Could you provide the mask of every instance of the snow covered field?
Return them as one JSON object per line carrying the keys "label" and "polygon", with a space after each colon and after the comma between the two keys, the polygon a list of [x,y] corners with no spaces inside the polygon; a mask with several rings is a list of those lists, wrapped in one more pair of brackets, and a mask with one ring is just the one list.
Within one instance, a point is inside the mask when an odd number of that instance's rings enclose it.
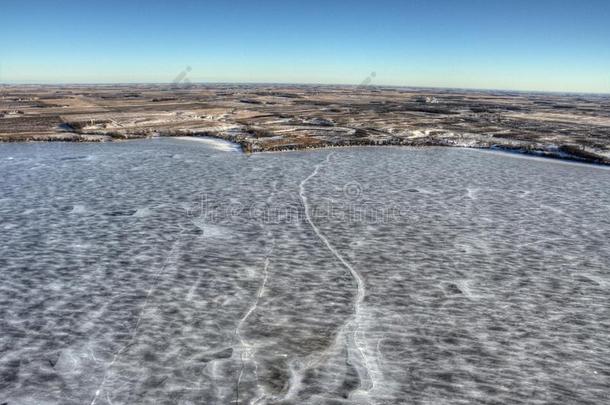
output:
{"label": "snow covered field", "polygon": [[457,149],[357,148],[246,155],[224,145],[170,138],[102,144],[50,143],[0,145],[0,404],[310,404],[605,403],[610,389],[610,171],[604,168]]}

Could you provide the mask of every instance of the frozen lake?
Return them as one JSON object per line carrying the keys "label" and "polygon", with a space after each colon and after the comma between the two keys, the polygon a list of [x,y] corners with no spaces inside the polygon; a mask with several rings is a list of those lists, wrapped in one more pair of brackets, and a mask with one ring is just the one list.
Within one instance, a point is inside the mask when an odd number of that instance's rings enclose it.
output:
{"label": "frozen lake", "polygon": [[486,404],[607,403],[610,390],[610,171],[604,168],[460,149],[361,148],[245,155],[225,145],[179,139],[161,139],[107,144],[41,143],[0,145],[0,404]]}

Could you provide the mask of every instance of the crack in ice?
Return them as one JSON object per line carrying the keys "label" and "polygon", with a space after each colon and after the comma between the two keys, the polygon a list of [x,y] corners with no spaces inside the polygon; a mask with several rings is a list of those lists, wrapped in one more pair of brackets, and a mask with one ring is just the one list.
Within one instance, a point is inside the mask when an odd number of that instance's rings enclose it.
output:
{"label": "crack in ice", "polygon": [[[268,278],[268,270],[270,262],[270,258],[275,246],[275,240],[273,240],[272,245],[266,253],[263,270],[263,279],[257,292],[254,302],[239,322],[236,328],[235,335],[239,340],[241,345],[240,358],[241,366],[236,385],[236,397],[235,404],[238,405],[240,400],[239,395],[239,388],[241,380],[242,379],[246,361],[252,356],[251,349],[252,348],[248,343],[246,339],[242,336],[240,331],[245,322],[256,309],[260,300],[263,296]],[[254,362],[255,374],[257,369],[256,362]],[[264,393],[257,398],[257,400],[264,397]]]}
{"label": "crack in ice", "polygon": [[305,217],[306,220],[316,235],[333,255],[349,272],[356,284],[357,288],[357,294],[354,303],[354,312],[353,316],[341,329],[337,336],[341,335],[345,329],[350,329],[353,324],[352,338],[348,340],[352,340],[364,364],[364,370],[358,370],[361,383],[369,378],[371,385],[365,391],[367,392],[375,386],[374,382],[371,375],[368,359],[363,349],[357,342],[357,337],[359,330],[361,307],[366,294],[366,287],[362,276],[332,245],[326,237],[315,224],[310,214],[310,209],[307,197],[305,191],[305,185],[312,179],[317,176],[321,167],[329,162],[334,153],[329,153],[324,161],[316,165],[313,172],[299,184],[299,194],[303,204]]}
{"label": "crack in ice", "polygon": [[95,392],[94,397],[90,403],[90,405],[94,405],[102,392],[107,380],[109,371],[125,351],[134,344],[134,341],[138,331],[145,311],[148,305],[149,299],[153,292],[156,288],[160,277],[169,264],[174,254],[180,238],[185,231],[184,227],[179,233],[168,254],[165,261],[159,270],[153,276],[153,282],[148,291],[134,327],[131,334],[128,342],[114,354],[113,358],[106,368],[103,379]]}

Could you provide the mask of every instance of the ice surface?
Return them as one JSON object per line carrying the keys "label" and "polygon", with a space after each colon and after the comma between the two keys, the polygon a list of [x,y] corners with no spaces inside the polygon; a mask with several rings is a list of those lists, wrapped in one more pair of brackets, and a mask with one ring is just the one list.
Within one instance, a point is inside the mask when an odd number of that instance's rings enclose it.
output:
{"label": "ice surface", "polygon": [[207,143],[168,139],[105,144],[0,144],[0,169],[0,404],[282,404],[605,403],[610,389],[610,171],[601,168],[456,149],[361,148],[251,155],[224,152]]}

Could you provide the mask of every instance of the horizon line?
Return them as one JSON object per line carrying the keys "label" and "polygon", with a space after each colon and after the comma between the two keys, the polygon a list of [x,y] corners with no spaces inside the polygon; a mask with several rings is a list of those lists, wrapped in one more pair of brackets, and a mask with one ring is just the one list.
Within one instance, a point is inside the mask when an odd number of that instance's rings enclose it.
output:
{"label": "horizon line", "polygon": [[0,82],[0,86],[44,86],[48,87],[57,86],[122,86],[147,85],[176,86],[176,90],[184,89],[190,86],[207,85],[249,85],[254,86],[258,85],[285,86],[312,86],[335,87],[353,87],[369,89],[373,89],[377,87],[401,89],[428,90],[445,90],[493,92],[505,92],[528,93],[579,95],[591,95],[610,96],[610,92],[573,91],[559,90],[514,89],[504,88],[451,87],[435,86],[421,86],[386,84],[351,84],[304,82],[278,82],[234,81],[202,82],[187,82],[189,83],[175,82],[29,82],[26,81],[22,82]]}

